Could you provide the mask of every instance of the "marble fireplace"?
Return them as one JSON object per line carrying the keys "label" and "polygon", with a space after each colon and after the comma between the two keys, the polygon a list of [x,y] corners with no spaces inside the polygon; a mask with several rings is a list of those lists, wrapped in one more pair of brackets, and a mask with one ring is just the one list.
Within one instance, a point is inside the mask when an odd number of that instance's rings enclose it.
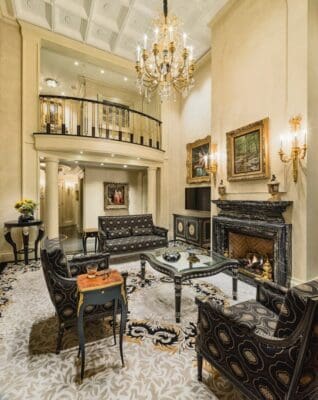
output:
{"label": "marble fireplace", "polygon": [[241,265],[240,269],[240,277],[243,279],[253,283],[255,278],[260,277],[271,280],[281,285],[286,286],[290,286],[292,259],[292,245],[291,236],[292,228],[291,224],[286,223],[284,218],[283,213],[293,202],[281,201],[276,202],[266,201],[213,200],[219,209],[219,214],[212,217],[213,231],[213,251],[239,260]]}

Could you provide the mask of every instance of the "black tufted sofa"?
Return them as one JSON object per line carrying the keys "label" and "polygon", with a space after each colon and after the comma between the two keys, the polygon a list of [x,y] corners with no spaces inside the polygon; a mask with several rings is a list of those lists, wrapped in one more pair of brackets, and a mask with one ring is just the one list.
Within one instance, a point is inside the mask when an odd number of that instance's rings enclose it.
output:
{"label": "black tufted sofa", "polygon": [[[58,239],[45,239],[42,245],[41,252],[41,260],[43,271],[50,296],[56,311],[59,325],[56,351],[57,355],[61,349],[62,341],[64,330],[76,324],[77,322],[77,290],[76,277],[77,275],[86,273],[86,267],[93,264],[97,265],[98,270],[108,269],[109,265],[109,254],[105,253],[99,253],[87,256],[79,255],[75,256],[68,261]],[[84,319],[95,319],[109,316],[113,316],[114,307],[112,302],[107,304],[96,306],[88,306],[85,310]],[[127,273],[122,273],[124,279],[126,291],[126,283]]]}
{"label": "black tufted sofa", "polygon": [[199,332],[196,343],[196,348],[198,359],[198,378],[202,381],[202,362],[204,358],[224,374],[250,399],[259,400],[318,400],[318,281],[312,281],[286,290],[271,282],[260,282],[258,287],[257,300],[246,301],[227,308],[220,307],[209,299],[196,298],[199,309]]}
{"label": "black tufted sofa", "polygon": [[100,246],[101,250],[111,254],[133,252],[167,246],[167,234],[168,230],[160,227],[154,226],[152,216],[151,214],[143,214],[141,215],[106,216],[102,216],[98,217]]}

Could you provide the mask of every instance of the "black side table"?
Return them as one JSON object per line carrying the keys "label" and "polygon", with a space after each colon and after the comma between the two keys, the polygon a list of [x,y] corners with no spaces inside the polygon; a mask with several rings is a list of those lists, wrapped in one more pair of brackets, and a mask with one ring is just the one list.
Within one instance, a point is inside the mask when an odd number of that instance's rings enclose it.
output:
{"label": "black side table", "polygon": [[[7,242],[11,245],[13,249],[14,259],[15,264],[19,263],[18,262],[18,254],[24,254],[24,261],[27,266],[29,263],[29,253],[34,251],[35,256],[35,260],[38,260],[38,245],[44,235],[44,228],[42,220],[32,220],[26,222],[12,221],[8,221],[4,223],[5,230],[4,231],[4,236]],[[12,228],[22,228],[23,249],[17,251],[17,246],[15,242],[14,242],[12,238],[11,233]],[[34,244],[34,248],[29,248],[29,228],[33,226],[38,227],[38,234]]]}
{"label": "black side table", "polygon": [[85,256],[87,253],[87,239],[90,238],[95,238],[95,254],[97,250],[97,247],[99,250],[99,240],[98,229],[96,228],[84,228],[83,231],[82,237],[83,249]]}
{"label": "black side table", "polygon": [[[79,349],[78,356],[81,356],[81,373],[80,377],[82,382],[84,377],[85,361],[85,346],[84,323],[84,312],[87,305],[103,305],[112,300],[114,305],[113,314],[113,331],[116,345],[115,333],[118,304],[120,305],[121,312],[121,316],[119,338],[119,344],[122,366],[124,366],[123,349],[123,335],[125,331],[127,318],[127,301],[124,286],[124,278],[117,270],[107,271],[100,272],[95,278],[88,278],[86,273],[77,277],[78,299],[78,308],[77,312],[78,316],[78,325]],[[104,275],[105,272],[107,276]]]}

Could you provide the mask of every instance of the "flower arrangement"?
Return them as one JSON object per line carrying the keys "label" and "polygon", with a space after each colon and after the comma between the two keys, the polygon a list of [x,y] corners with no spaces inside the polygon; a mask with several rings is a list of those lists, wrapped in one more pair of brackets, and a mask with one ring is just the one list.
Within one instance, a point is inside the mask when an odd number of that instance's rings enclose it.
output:
{"label": "flower arrangement", "polygon": [[23,221],[32,220],[33,218],[33,214],[35,209],[37,205],[33,200],[29,199],[23,199],[21,200],[16,202],[14,206],[15,209],[22,214],[19,220],[25,220]]}

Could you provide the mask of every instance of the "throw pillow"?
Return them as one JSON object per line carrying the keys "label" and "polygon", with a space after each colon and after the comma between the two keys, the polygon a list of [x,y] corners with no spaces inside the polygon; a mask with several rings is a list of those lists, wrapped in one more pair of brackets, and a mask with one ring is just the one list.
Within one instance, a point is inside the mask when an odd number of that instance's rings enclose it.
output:
{"label": "throw pillow", "polygon": [[121,228],[117,229],[109,230],[107,232],[107,236],[110,240],[111,239],[126,237],[131,236],[131,232],[130,228]]}
{"label": "throw pillow", "polygon": [[152,235],[153,233],[153,228],[149,227],[136,227],[132,228],[132,234],[135,236]]}

